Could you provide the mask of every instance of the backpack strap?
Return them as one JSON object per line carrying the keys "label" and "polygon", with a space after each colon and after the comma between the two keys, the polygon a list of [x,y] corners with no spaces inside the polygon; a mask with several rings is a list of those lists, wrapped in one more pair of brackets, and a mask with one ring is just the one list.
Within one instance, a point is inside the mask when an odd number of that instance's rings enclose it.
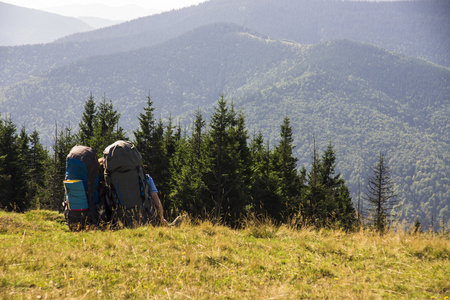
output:
{"label": "backpack strap", "polygon": [[141,164],[138,168],[139,179],[142,184],[142,190],[143,192],[141,196],[142,196],[142,201],[143,205],[153,217],[154,214],[154,205],[153,200],[150,193],[150,187],[148,183],[147,182],[146,177],[144,174]]}
{"label": "backpack strap", "polygon": [[95,209],[94,206],[94,187],[93,187],[91,182],[88,180],[87,184],[88,188],[87,201],[88,199],[88,220],[93,223],[96,223]]}

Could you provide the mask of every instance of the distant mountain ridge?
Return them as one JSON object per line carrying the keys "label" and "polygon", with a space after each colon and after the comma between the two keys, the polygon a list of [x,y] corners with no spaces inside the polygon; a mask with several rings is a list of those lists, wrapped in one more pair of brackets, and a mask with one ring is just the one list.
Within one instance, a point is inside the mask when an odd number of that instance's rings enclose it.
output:
{"label": "distant mountain ridge", "polygon": [[30,9],[0,2],[0,46],[11,46],[29,44],[35,44],[50,43],[57,39],[70,34],[92,30],[93,28],[80,20],[75,18],[65,17],[55,14],[45,12],[34,9]]}
{"label": "distant mountain ridge", "polygon": [[450,66],[450,17],[450,2],[445,0],[385,2],[353,2],[326,0],[319,1],[303,0],[294,1],[288,0],[212,0],[195,6],[143,18],[102,29],[76,34],[60,39],[55,43],[31,47],[10,49],[5,47],[0,47],[0,70],[9,70],[0,79],[0,86],[5,86],[56,67],[90,57],[134,50],[159,44],[204,25],[220,22],[233,23],[277,39],[291,40],[303,44],[316,43],[339,38],[372,44],[385,49],[410,56],[423,58],[445,66]]}
{"label": "distant mountain ridge", "polygon": [[101,18],[93,17],[78,17],[78,18],[93,28],[96,29],[107,27],[119,24],[123,22],[124,21],[115,21]]}
{"label": "distant mountain ridge", "polygon": [[126,21],[156,14],[162,12],[157,9],[148,9],[137,5],[129,4],[117,6],[112,4],[108,5],[92,2],[94,3],[67,4],[48,8],[48,11],[62,15],[67,15],[79,18],[86,16],[87,17],[95,16],[107,20],[114,20],[122,22]]}
{"label": "distant mountain ridge", "polygon": [[[79,33],[62,38],[57,42],[66,42],[112,43],[115,38],[121,42],[116,47],[125,45],[120,39],[127,37],[126,47],[133,45],[138,47],[147,46],[167,40],[200,26],[218,22],[233,23],[276,38],[291,40],[304,44],[312,44],[337,39],[347,39],[371,44],[410,56],[424,58],[445,66],[450,66],[450,42],[448,38],[450,34],[450,2],[445,0],[431,0],[380,2],[350,1],[273,0],[211,0],[199,5],[150,17],[143,18],[117,26],[87,33]],[[124,49],[119,47],[117,51],[132,50],[132,48]],[[146,39],[145,45],[138,39]]]}

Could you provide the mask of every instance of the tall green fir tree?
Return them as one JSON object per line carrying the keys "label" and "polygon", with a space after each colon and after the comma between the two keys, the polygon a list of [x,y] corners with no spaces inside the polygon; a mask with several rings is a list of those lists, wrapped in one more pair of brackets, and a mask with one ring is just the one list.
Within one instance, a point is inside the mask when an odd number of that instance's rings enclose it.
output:
{"label": "tall green fir tree", "polygon": [[326,197],[326,189],[322,182],[321,169],[321,165],[320,158],[317,152],[316,145],[314,139],[313,150],[313,154],[310,172],[308,173],[307,178],[307,186],[306,190],[304,194],[304,199],[302,207],[303,215],[304,220],[309,223],[315,225],[327,222],[322,217],[323,213],[321,207],[325,206],[321,204]]}
{"label": "tall green fir tree", "polygon": [[28,162],[26,156],[29,150],[27,146],[28,136],[23,128],[20,138],[17,134],[16,126],[11,119],[0,120],[0,181],[2,188],[2,193],[0,193],[0,208],[9,211],[15,211],[22,212],[29,208],[31,204],[29,196],[29,187],[27,179],[28,173]]}
{"label": "tall green fir tree", "polygon": [[39,133],[35,130],[30,134],[30,177],[29,177],[31,185],[31,195],[36,208],[40,208],[42,204],[46,202],[46,199],[49,199],[51,195],[49,189],[50,185],[51,169],[51,160],[48,152],[43,146],[40,141]]}
{"label": "tall green fir tree", "polygon": [[181,138],[174,155],[171,160],[172,176],[171,193],[170,197],[179,210],[189,213],[194,219],[199,218],[207,218],[206,212],[213,208],[207,208],[209,204],[206,200],[209,198],[208,189],[205,182],[205,176],[209,173],[208,152],[205,129],[206,123],[199,109],[193,123],[193,128],[191,136]]}
{"label": "tall green fir tree", "polygon": [[214,215],[226,224],[233,226],[237,225],[246,207],[250,202],[249,189],[248,185],[249,181],[248,175],[249,165],[249,151],[246,142],[247,134],[243,117],[238,118],[233,106],[229,107],[226,100],[221,96],[211,118],[210,128],[208,135],[209,140],[208,144],[211,166],[207,184],[214,209]]}
{"label": "tall green fir tree", "polygon": [[138,118],[139,124],[139,128],[135,131],[133,131],[135,139],[134,138],[134,143],[137,148],[141,153],[143,160],[143,164],[144,164],[150,167],[157,158],[154,155],[155,150],[154,149],[156,146],[153,140],[154,138],[156,128],[156,122],[154,118],[154,111],[153,102],[150,96],[147,96],[147,106],[143,108],[144,111],[139,114]]}
{"label": "tall green fir tree", "polygon": [[349,229],[356,224],[356,214],[349,191],[341,174],[336,174],[335,167],[336,169],[336,155],[333,146],[330,142],[322,156],[320,164],[320,169],[319,174],[322,186],[325,188],[325,198],[320,201],[319,206],[320,219],[329,221],[334,224],[338,224],[347,229]]}
{"label": "tall green fir tree", "polygon": [[55,140],[53,146],[53,168],[51,178],[51,198],[44,202],[44,206],[50,209],[57,210],[61,210],[62,208],[61,204],[64,197],[64,187],[63,182],[65,178],[66,170],[66,162],[67,156],[72,148],[77,144],[77,136],[73,132],[73,128],[69,125],[59,129],[57,125],[55,125]]}
{"label": "tall green fir tree", "polygon": [[93,141],[95,124],[97,116],[97,109],[95,101],[93,96],[91,92],[88,100],[85,102],[84,109],[81,120],[79,124],[79,130],[78,134],[79,138],[80,145],[90,146]]}
{"label": "tall green fir tree", "polygon": [[105,96],[102,101],[97,106],[97,113],[94,124],[94,136],[91,145],[96,151],[98,156],[101,156],[101,154],[107,146],[113,143],[118,140],[126,140],[127,138],[125,133],[123,129],[119,126],[120,114],[117,110],[115,110],[113,105],[112,100],[107,101]]}
{"label": "tall green fir tree", "polygon": [[172,170],[170,166],[171,165],[171,161],[176,152],[177,146],[180,142],[181,136],[181,131],[180,127],[174,127],[173,122],[171,117],[170,117],[164,131],[163,130],[162,143],[163,149],[162,155],[159,156],[158,163],[159,166],[156,174],[158,181],[158,187],[160,194],[161,200],[167,209],[174,209],[174,203],[172,203],[169,196],[171,189],[171,184]]}
{"label": "tall green fir tree", "polygon": [[294,215],[299,213],[301,206],[301,197],[304,187],[304,183],[297,169],[297,158],[292,155],[294,150],[292,130],[289,117],[286,116],[284,119],[280,129],[280,140],[273,151],[272,158],[273,169],[276,174],[278,185],[277,192],[283,204],[283,208],[281,214],[285,221]]}
{"label": "tall green fir tree", "polygon": [[262,134],[258,133],[253,138],[250,143],[251,165],[250,186],[251,190],[252,208],[257,217],[269,217],[280,222],[282,219],[283,204],[281,200],[281,196],[278,192],[279,182],[279,178],[273,170],[273,167],[270,161],[271,153],[268,145],[265,144]]}
{"label": "tall green fir tree", "polygon": [[329,226],[339,226],[348,230],[352,228],[356,223],[356,212],[353,205],[349,190],[340,174],[336,174],[336,155],[333,147],[330,142],[321,158],[317,152],[314,141],[314,149],[313,160],[310,172],[308,176],[308,184],[306,193],[305,214],[307,220],[316,226],[320,227]]}

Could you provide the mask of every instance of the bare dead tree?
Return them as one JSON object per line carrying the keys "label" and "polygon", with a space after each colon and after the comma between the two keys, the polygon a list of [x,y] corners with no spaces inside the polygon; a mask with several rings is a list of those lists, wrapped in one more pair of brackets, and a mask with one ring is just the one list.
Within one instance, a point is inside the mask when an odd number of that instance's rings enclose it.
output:
{"label": "bare dead tree", "polygon": [[378,162],[372,167],[373,175],[368,177],[368,181],[367,185],[365,198],[369,204],[368,211],[369,215],[372,219],[372,223],[377,230],[381,233],[385,232],[388,228],[395,216],[393,210],[398,203],[394,189],[394,184],[391,177],[391,171],[386,162],[384,154],[380,153]]}

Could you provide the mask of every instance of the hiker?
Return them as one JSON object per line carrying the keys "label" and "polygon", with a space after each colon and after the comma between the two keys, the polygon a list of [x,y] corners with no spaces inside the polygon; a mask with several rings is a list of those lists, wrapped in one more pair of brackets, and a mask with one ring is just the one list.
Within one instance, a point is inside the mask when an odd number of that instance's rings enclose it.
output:
{"label": "hiker", "polygon": [[170,225],[169,224],[165,218],[164,219],[163,208],[161,202],[158,195],[158,191],[151,176],[149,174],[145,174],[145,179],[149,187],[150,193],[150,195],[152,199],[158,215],[160,219],[159,219],[162,225],[166,226]]}
{"label": "hiker", "polygon": [[105,148],[103,152],[104,180],[108,189],[106,200],[110,199],[113,207],[113,213],[112,220],[121,222],[125,227],[133,227],[148,223],[165,225],[166,226],[178,226],[181,221],[180,217],[175,224],[169,224],[164,217],[164,211],[155,185],[152,178],[144,170],[144,166],[142,163],[142,157],[135,145],[128,141],[119,140]]}

